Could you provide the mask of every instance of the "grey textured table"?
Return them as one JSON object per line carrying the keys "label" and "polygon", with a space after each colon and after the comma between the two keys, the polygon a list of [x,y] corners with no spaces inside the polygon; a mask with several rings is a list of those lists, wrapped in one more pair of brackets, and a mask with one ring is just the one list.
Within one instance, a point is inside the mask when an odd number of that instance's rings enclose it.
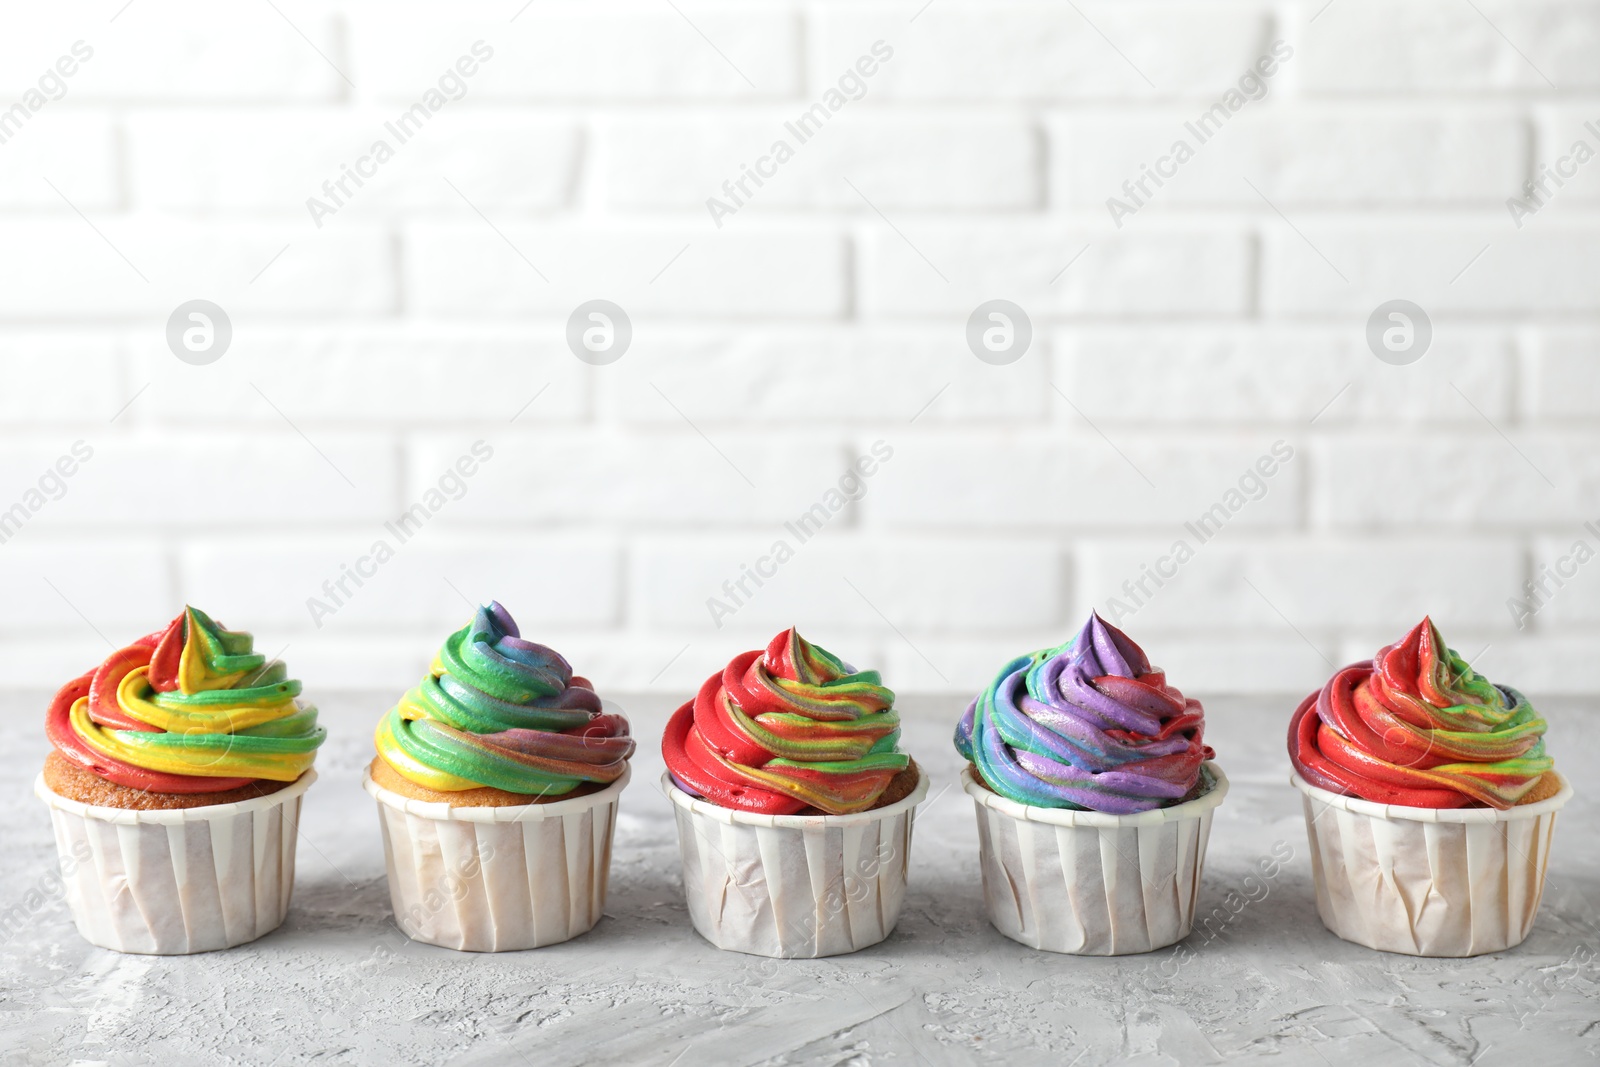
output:
{"label": "grey textured table", "polygon": [[819,1065],[1009,1063],[1371,1063],[1464,1064],[1575,1064],[1600,1058],[1600,846],[1592,830],[1600,755],[1586,706],[1546,703],[1553,752],[1580,792],[1560,817],[1543,909],[1531,936],[1518,950],[1469,960],[1422,960],[1374,952],[1336,939],[1317,920],[1298,794],[1289,787],[1282,738],[1291,701],[1208,699],[1209,737],[1233,785],[1214,822],[1200,912],[1209,913],[1280,840],[1296,852],[1265,898],[1244,907],[1215,937],[1196,931],[1181,956],[1171,950],[1111,960],[1033,952],[994,933],[983,916],[972,802],[953,783],[960,764],[948,740],[958,700],[903,699],[906,745],[935,779],[916,824],[910,888],[898,930],[887,942],[856,955],[817,961],[773,961],[716,951],[696,936],[684,912],[671,807],[656,786],[666,699],[619,697],[643,743],[618,828],[607,916],[590,934],[557,947],[496,955],[465,955],[407,941],[392,928],[376,812],[359,779],[386,696],[321,698],[328,740],[303,815],[296,895],[285,926],[236,950],[190,957],[130,957],[92,948],[78,938],[62,901],[31,896],[56,858],[46,811],[31,791],[43,755],[42,696],[13,694],[4,699],[0,741],[8,753],[0,795],[7,835],[0,901],[8,932],[0,944],[0,1062],[26,1064],[512,1063],[554,1067],[583,1063]]}

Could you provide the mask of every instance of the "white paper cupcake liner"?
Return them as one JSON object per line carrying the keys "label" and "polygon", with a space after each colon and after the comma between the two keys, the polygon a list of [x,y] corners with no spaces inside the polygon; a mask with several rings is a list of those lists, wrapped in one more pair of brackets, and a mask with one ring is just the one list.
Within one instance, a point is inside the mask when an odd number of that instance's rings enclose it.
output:
{"label": "white paper cupcake liner", "polygon": [[1228,779],[1214,763],[1202,765],[1214,783],[1206,793],[1185,803],[1126,816],[1025,805],[1000,796],[975,779],[970,763],[962,772],[962,788],[975,800],[985,901],[991,922],[1003,935],[1035,949],[1085,955],[1118,955],[1148,952],[1178,942],[1191,931],[1213,810],[1221,803],[1229,788]]}
{"label": "white paper cupcake liner", "polygon": [[620,795],[632,775],[625,768],[623,776],[603,790],[573,799],[509,807],[452,807],[446,803],[414,800],[380,787],[365,772],[363,786],[378,802],[391,899],[397,924],[410,938],[452,949],[485,952],[528,949],[563,942],[590,930],[600,919],[605,902],[613,836]]}
{"label": "white paper cupcake liner", "polygon": [[167,955],[187,954],[227,948],[252,941],[276,929],[285,919],[293,885],[298,824],[303,794],[317,776],[309,769],[297,781],[270,795],[245,801],[184,809],[138,810],[87,805],[55,794],[39,775],[34,792],[49,805],[69,908],[80,934],[93,945],[122,952]]}
{"label": "white paper cupcake liner", "polygon": [[911,794],[890,806],[849,815],[762,815],[729,810],[682,792],[665,773],[661,785],[674,804],[688,908],[695,930],[720,949],[778,958],[814,958],[854,952],[882,941],[895,928],[905,893],[914,811],[927,792],[928,780],[924,772]]}
{"label": "white paper cupcake liner", "polygon": [[1307,783],[1296,774],[1290,780],[1302,792],[1320,917],[1329,930],[1345,940],[1384,951],[1431,957],[1463,957],[1504,950],[1521,943],[1530,931],[1540,905],[1556,815],[1574,793],[1563,777],[1561,790],[1552,798],[1502,811],[1488,808],[1434,809],[1381,804],[1335,794]]}

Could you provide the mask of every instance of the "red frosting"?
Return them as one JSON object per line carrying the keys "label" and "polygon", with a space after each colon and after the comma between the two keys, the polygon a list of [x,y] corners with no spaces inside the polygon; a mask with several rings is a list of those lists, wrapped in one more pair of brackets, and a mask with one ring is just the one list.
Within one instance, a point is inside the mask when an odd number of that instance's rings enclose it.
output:
{"label": "red frosting", "polygon": [[663,735],[663,757],[677,781],[722,807],[765,814],[793,814],[811,807],[832,815],[864,810],[873,805],[910,758],[892,748],[899,720],[892,709],[893,693],[880,685],[876,671],[854,672],[829,653],[804,641],[791,629],[778,634],[765,649],[740,654],[701,686],[695,699],[677,709]]}
{"label": "red frosting", "polygon": [[1380,650],[1374,660],[1349,665],[1302,702],[1291,721],[1288,743],[1291,760],[1302,779],[1323,789],[1380,803],[1427,808],[1451,808],[1477,804],[1504,810],[1516,804],[1552,765],[1541,743],[1546,725],[1519,691],[1487,681],[1447,647],[1429,618],[1425,619],[1400,640]]}

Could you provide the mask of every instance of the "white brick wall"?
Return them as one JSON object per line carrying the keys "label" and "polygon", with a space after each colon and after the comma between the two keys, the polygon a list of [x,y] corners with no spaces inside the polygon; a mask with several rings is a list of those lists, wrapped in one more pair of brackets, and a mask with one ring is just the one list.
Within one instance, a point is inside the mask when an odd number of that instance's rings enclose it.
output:
{"label": "white brick wall", "polygon": [[[0,41],[0,117],[81,40],[94,52],[0,147],[0,517],[20,502],[26,522],[0,546],[0,667],[12,684],[49,687],[192,601],[258,636],[313,688],[407,686],[472,600],[494,596],[604,688],[680,691],[789,622],[902,689],[970,692],[1010,655],[1060,640],[1143,577],[1127,627],[1188,690],[1303,691],[1432,612],[1460,651],[1530,693],[1600,692],[1600,561],[1582,566],[1521,629],[1506,604],[1600,520],[1600,162],[1588,163],[1518,229],[1505,204],[1600,124],[1600,0],[1242,0],[1047,3],[995,0],[748,0],[736,3],[559,0],[246,5],[103,0],[12,11]],[[1281,39],[1294,55],[1119,228],[1105,208]],[[706,209],[880,40],[893,50],[827,124],[717,226]],[[306,208],[480,41],[490,50],[443,106],[318,227]],[[1436,329],[1431,351],[1414,366],[1380,364],[1363,338],[1368,314],[1394,297],[1421,303]],[[167,348],[163,325],[179,302],[212,299],[232,316],[233,347],[211,366],[183,364]],[[632,348],[609,367],[580,363],[564,342],[567,315],[595,297],[617,301],[633,319]],[[963,332],[977,304],[997,297],[1021,304],[1033,322],[1032,348],[1007,367],[976,360]],[[1281,440],[1295,452],[1204,544],[1188,529]],[[443,502],[404,544],[385,528],[445,478]],[[1196,551],[1159,589],[1145,575],[1182,538]],[[94,453],[69,479],[46,474],[81,439]],[[827,524],[804,542],[787,526],[821,502]],[[881,440],[894,454],[857,481],[845,473]],[[459,481],[450,472],[480,439],[494,452]],[[346,583],[316,622],[306,601]]]}

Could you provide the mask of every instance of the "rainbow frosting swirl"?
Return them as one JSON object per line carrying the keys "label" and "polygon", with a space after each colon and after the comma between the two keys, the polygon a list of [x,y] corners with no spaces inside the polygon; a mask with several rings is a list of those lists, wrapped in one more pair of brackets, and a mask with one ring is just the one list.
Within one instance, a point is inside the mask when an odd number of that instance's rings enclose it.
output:
{"label": "rainbow frosting swirl", "polygon": [[1126,634],[1094,615],[1070,642],[1013,659],[968,707],[955,729],[955,745],[994,793],[1031,806],[1130,814],[1169,805],[1186,797],[1198,783],[1202,761],[1215,755],[1202,742],[1204,719],[1202,705],[1166,683],[1164,672],[1151,667],[1143,651]]}
{"label": "rainbow frosting swirl", "polygon": [[56,695],[47,714],[46,736],[66,759],[112,783],[149,792],[183,794],[225,792],[260,780],[293,781],[310,767],[325,735],[313,706],[297,703],[301,683],[287,677],[285,665],[254,653],[251,634],[228,631],[199,610],[189,607],[165,628],[113,653],[99,667],[68,683]]}
{"label": "rainbow frosting swirl", "polygon": [[895,776],[909,765],[909,757],[897,750],[899,719],[893,708],[894,693],[880,684],[878,671],[857,671],[822,648],[808,643],[792,628],[777,635],[765,649],[742,653],[702,685],[695,699],[681,706],[670,720],[663,738],[663,753],[670,772],[680,787],[723,807],[762,814],[796,814],[810,807],[830,816],[873,808]]}
{"label": "rainbow frosting swirl", "polygon": [[428,676],[381,719],[374,738],[379,756],[399,774],[421,787],[445,793],[487,787],[533,796],[562,796],[584,783],[612,783],[622,776],[635,746],[624,716],[606,712],[588,680],[575,676],[566,660],[549,648],[521,638],[518,627],[505,608],[496,602],[478,609],[471,623],[448,637],[434,659]]}
{"label": "rainbow frosting swirl", "polygon": [[1453,808],[1476,804],[1504,810],[1516,804],[1554,764],[1545,754],[1543,736],[1547,725],[1520,691],[1485,680],[1446,645],[1430,618],[1425,618],[1401,640],[1380,650],[1374,659],[1346,666],[1300,704],[1289,726],[1288,751],[1296,771],[1308,783],[1329,791],[1380,803],[1427,808]]}

